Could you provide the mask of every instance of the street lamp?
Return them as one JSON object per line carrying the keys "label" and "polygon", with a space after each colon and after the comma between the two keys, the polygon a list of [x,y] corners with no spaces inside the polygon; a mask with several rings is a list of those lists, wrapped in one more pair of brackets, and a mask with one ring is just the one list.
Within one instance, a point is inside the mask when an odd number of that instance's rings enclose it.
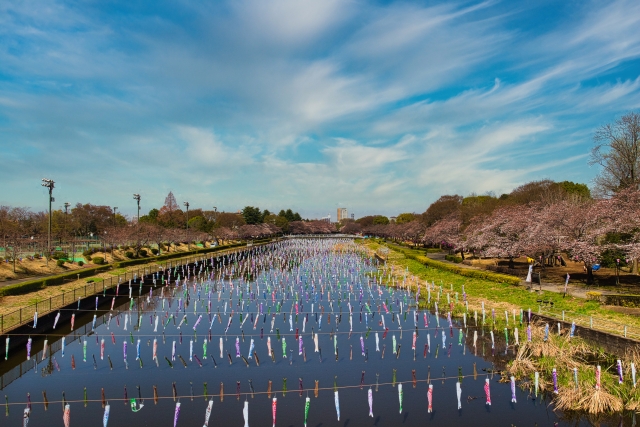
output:
{"label": "street lamp", "polygon": [[55,185],[54,181],[50,179],[43,178],[41,186],[48,188],[49,192],[49,212],[48,233],[47,250],[46,263],[48,267],[48,259],[50,254],[51,240],[51,228],[52,224],[51,205],[55,200],[52,196],[52,192]]}
{"label": "street lamp", "polygon": [[113,224],[115,228],[116,225],[116,212],[118,208],[119,207],[113,207]]}
{"label": "street lamp", "polygon": [[66,202],[64,203],[65,213],[65,225],[64,230],[66,236],[67,231],[68,211],[69,206],[70,208],[70,203]]}
{"label": "street lamp", "polygon": [[189,219],[188,215],[190,203],[185,201],[183,204],[186,208],[186,225],[187,235],[188,251],[190,248],[190,244],[188,232],[189,227],[188,224]]}
{"label": "street lamp", "polygon": [[140,217],[139,212],[140,214],[140,202],[141,198],[139,194],[134,194],[133,197],[133,199],[137,201],[137,221],[139,222]]}
{"label": "street lamp", "polygon": [[[66,202],[64,204],[65,212],[64,231],[65,238],[67,238],[67,233],[68,211],[69,206],[70,208],[70,203]],[[68,246],[68,241],[67,244]],[[72,261],[73,263],[73,260]]]}
{"label": "street lamp", "polygon": [[[213,220],[214,222],[214,228],[217,222],[217,207],[215,206],[213,206],[214,212]],[[215,241],[215,244],[217,247],[218,243],[217,238],[214,237]]]}

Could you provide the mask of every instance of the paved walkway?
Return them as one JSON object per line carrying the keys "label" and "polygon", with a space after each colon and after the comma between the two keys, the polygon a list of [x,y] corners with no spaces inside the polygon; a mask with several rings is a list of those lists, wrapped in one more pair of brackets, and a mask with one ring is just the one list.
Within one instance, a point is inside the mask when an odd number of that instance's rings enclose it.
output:
{"label": "paved walkway", "polygon": [[[567,287],[567,291],[570,296],[587,299],[586,292],[598,292],[610,294],[622,294],[610,289],[604,289],[593,286],[588,287],[582,284],[578,285],[570,282]],[[532,291],[544,291],[564,294],[564,284],[562,283],[542,282],[542,284],[538,284],[534,278],[534,283],[529,283],[522,279],[521,280],[521,285],[532,289]],[[426,255],[432,259],[447,263],[456,265],[460,267],[465,268],[486,271],[485,269],[464,264],[451,262],[445,259],[445,253],[430,253]]]}
{"label": "paved walkway", "polygon": [[[604,289],[593,286],[588,287],[582,284],[578,285],[570,281],[567,290],[568,294],[574,297],[585,299],[587,299],[586,292],[599,292],[609,294],[623,294],[608,288]],[[521,277],[521,285],[528,288],[532,288],[532,291],[538,292],[539,290],[564,294],[564,283],[558,283],[544,282],[540,285],[534,281],[534,283],[528,283],[523,279]],[[445,259],[446,252],[442,252],[430,253],[424,253],[428,258],[442,262],[454,265],[461,268],[472,269],[484,271],[488,270],[479,267],[471,266],[461,263],[454,263]]]}

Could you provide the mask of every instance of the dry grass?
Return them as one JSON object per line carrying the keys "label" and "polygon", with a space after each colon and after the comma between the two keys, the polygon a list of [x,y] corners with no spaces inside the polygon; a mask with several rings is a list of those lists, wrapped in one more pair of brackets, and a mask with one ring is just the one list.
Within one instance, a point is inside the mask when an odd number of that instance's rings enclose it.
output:
{"label": "dry grass", "polygon": [[559,392],[555,400],[555,405],[556,409],[563,411],[574,411],[578,410],[578,405],[582,397],[580,390],[574,387],[566,386],[559,387]]}
{"label": "dry grass", "polygon": [[[592,360],[605,360],[606,355],[577,338],[569,339],[568,337],[550,333],[548,339],[544,342],[544,324],[536,323],[532,325],[532,342],[522,342],[515,359],[509,364],[508,372],[518,378],[524,378],[520,385],[524,388],[532,390],[534,386],[532,378],[535,372],[539,372],[539,392],[552,391],[552,368],[556,368],[558,373],[558,393],[553,396],[556,410],[578,412],[594,415],[612,414],[626,409],[637,411],[640,407],[640,397],[630,384],[619,386],[613,375],[603,366],[601,378],[601,386],[599,390],[595,390],[595,367],[587,361]],[[629,351],[626,358],[626,365],[630,365],[630,361],[640,360],[640,351],[634,349]],[[576,389],[573,368],[579,369],[579,387]]]}
{"label": "dry grass", "polygon": [[[578,403],[578,409],[594,415],[598,414],[620,412],[624,406],[621,398],[620,398],[609,393],[602,388],[598,390],[591,389],[584,392]],[[584,386],[583,388],[580,390],[584,390]]]}
{"label": "dry grass", "polygon": [[[87,278],[81,278],[83,279],[71,281],[59,286],[51,286],[36,292],[29,293],[24,295],[8,296],[0,298],[0,314],[5,315],[19,309],[39,301],[45,300],[51,297],[59,296],[62,293],[82,288],[87,285]],[[97,274],[91,277],[109,280],[113,278],[115,272],[122,275],[126,272],[131,273],[148,268],[155,269],[158,265],[154,257],[149,257],[149,263],[122,268]],[[186,251],[187,245],[172,246],[171,253],[182,252]],[[104,256],[103,252],[92,256]],[[50,261],[50,265],[55,266],[55,261]],[[111,262],[111,253],[109,251],[108,258]],[[116,260],[119,258],[118,251],[116,251]],[[78,268],[76,263],[72,267]],[[60,271],[70,271],[64,269]],[[175,262],[178,258],[171,261]]]}

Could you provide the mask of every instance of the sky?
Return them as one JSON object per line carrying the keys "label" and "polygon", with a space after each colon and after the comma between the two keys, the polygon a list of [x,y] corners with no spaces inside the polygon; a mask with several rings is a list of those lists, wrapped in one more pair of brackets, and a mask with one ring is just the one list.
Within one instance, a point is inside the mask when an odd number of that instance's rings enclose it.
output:
{"label": "sky", "polygon": [[423,211],[442,194],[504,193],[525,182],[542,179],[565,180],[590,184],[598,170],[588,164],[595,129],[630,111],[640,111],[640,3],[636,0],[598,1],[516,1],[370,2],[353,0],[111,1],[58,1],[4,0],[0,4],[0,204],[47,209],[46,189],[40,186],[42,177],[56,181],[54,209],[66,202],[118,206],[118,211],[132,216],[136,211],[133,193],[141,194],[141,213],[161,207],[169,190],[195,208],[235,211],[247,205],[276,210],[291,208],[307,218],[336,215],[336,207],[345,207],[357,216]]}

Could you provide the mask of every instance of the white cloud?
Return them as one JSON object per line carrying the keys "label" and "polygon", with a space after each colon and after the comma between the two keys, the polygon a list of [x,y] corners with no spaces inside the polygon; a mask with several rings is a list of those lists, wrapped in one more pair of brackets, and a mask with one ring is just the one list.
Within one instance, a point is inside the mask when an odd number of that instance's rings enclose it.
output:
{"label": "white cloud", "polygon": [[155,8],[125,17],[112,15],[99,4],[78,8],[62,0],[51,3],[10,1],[0,4],[0,74],[8,77],[0,81],[0,148],[13,161],[0,171],[0,178],[10,189],[5,202],[23,205],[34,197],[24,165],[57,177],[68,188],[76,188],[75,198],[92,197],[97,193],[85,176],[98,173],[94,162],[105,163],[99,171],[113,183],[101,193],[102,203],[128,196],[130,186],[146,194],[150,205],[161,203],[169,188],[194,200],[210,198],[231,208],[256,203],[272,209],[296,205],[305,215],[318,216],[334,209],[336,203],[347,203],[360,213],[420,211],[441,194],[511,190],[514,185],[543,177],[588,181],[595,171],[584,167],[593,129],[627,110],[640,107],[640,77],[632,64],[640,58],[640,2],[623,0],[580,4],[542,30],[518,30],[517,20],[537,16],[537,5],[523,11],[504,2],[423,4],[395,2],[384,4],[348,1],[293,1],[181,2],[171,14]]}

